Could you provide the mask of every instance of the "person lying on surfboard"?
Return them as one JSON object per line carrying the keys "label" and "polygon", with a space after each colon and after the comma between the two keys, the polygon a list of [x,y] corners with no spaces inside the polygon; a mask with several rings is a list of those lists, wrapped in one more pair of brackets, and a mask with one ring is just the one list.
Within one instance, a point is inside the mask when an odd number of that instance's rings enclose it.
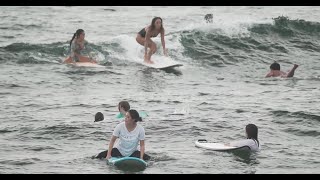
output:
{"label": "person lying on surfboard", "polygon": [[296,68],[298,68],[298,65],[296,64],[294,64],[294,67],[287,73],[286,73],[282,71],[280,71],[280,64],[276,62],[275,62],[270,65],[270,72],[265,76],[268,77],[280,77],[284,78],[293,77],[294,75],[294,71],[295,73]]}
{"label": "person lying on surfboard", "polygon": [[83,29],[78,29],[74,34],[70,42],[70,57],[65,60],[64,63],[69,63],[84,62],[88,62],[97,63],[96,61],[91,58],[84,56],[90,50],[88,46],[88,42],[84,39],[85,37],[85,33]]}
{"label": "person lying on surfboard", "polygon": [[251,147],[249,148],[253,151],[259,151],[260,147],[260,144],[258,140],[258,127],[256,125],[252,124],[248,124],[245,129],[247,139],[244,140],[234,141],[224,145],[228,146],[241,147],[246,146]]}
{"label": "person lying on surfboard", "polygon": [[[145,160],[149,160],[150,156],[145,153],[145,131],[143,127],[136,122],[143,121],[139,114],[136,110],[129,110],[126,114],[125,121],[120,123],[115,127],[111,140],[110,139],[108,150],[100,153],[95,157],[100,159],[104,158],[108,159],[112,157],[124,157],[122,156],[131,157],[136,157]],[[118,142],[114,147],[115,141],[119,138]],[[140,145],[140,152],[138,149],[138,145]]]}
{"label": "person lying on surfboard", "polygon": [[[155,63],[151,60],[151,56],[156,52],[157,48],[156,44],[150,39],[153,37],[157,37],[160,32],[161,34],[161,41],[163,48],[163,52],[166,57],[167,55],[167,54],[165,46],[165,41],[164,37],[165,35],[165,31],[163,27],[163,22],[161,18],[160,17],[156,17],[152,19],[151,25],[148,26],[139,31],[137,35],[136,40],[139,44],[145,47],[144,61],[147,63]],[[148,48],[150,49],[147,53]]]}

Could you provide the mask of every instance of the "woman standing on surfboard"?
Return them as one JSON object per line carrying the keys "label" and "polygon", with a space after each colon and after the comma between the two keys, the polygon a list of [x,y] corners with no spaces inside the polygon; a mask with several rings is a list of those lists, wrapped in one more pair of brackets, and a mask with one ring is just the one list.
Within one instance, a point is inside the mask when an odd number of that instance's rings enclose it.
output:
{"label": "woman standing on surfboard", "polygon": [[[109,147],[107,151],[104,151],[100,153],[95,157],[98,158],[106,158],[108,159],[112,157],[121,157],[125,156],[136,157],[145,160],[149,160],[150,158],[151,157],[144,153],[145,151],[145,131],[143,127],[136,122],[141,121],[142,121],[142,119],[139,115],[139,113],[135,110],[129,110],[126,114],[125,121],[118,124],[114,130],[113,133],[112,137],[109,143]],[[119,139],[118,143],[114,146],[115,142],[118,137]],[[137,149],[139,144],[140,144],[140,151]]]}
{"label": "woman standing on surfboard", "polygon": [[89,50],[88,46],[88,42],[84,39],[85,37],[85,33],[83,29],[78,29],[74,34],[70,42],[70,57],[65,60],[64,63],[68,63],[83,62],[88,62],[97,63],[96,61],[88,57],[84,56],[84,55],[88,49]]}
{"label": "woman standing on surfboard", "polygon": [[[142,30],[138,32],[136,39],[137,42],[141,45],[145,47],[144,61],[148,63],[153,63],[155,62],[151,61],[151,56],[155,53],[157,49],[156,44],[150,39],[153,37],[157,37],[160,32],[161,34],[161,41],[163,48],[164,55],[167,56],[167,53],[165,47],[165,41],[164,37],[165,35],[165,31],[163,27],[163,22],[161,18],[160,17],[156,17],[152,19],[151,25],[142,29]],[[148,47],[150,48],[149,52],[147,52]]]}

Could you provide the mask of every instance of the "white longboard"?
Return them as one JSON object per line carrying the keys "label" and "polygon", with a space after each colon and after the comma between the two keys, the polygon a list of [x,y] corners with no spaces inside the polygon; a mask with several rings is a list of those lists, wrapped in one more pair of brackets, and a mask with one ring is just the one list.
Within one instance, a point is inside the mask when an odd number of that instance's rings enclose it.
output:
{"label": "white longboard", "polygon": [[[93,68],[102,67],[106,67],[101,65],[100,65],[96,63],[88,62],[80,62],[72,63],[72,62],[70,55],[67,59],[63,60],[62,59],[63,63],[77,67],[95,67]],[[88,59],[87,57],[83,57],[81,58]]]}
{"label": "white longboard", "polygon": [[195,146],[198,147],[210,150],[219,151],[227,151],[241,149],[248,150],[251,149],[247,146],[239,147],[230,146],[227,146],[222,143],[215,143],[207,142],[207,140],[199,140],[195,141]]}
{"label": "white longboard", "polygon": [[152,64],[144,62],[143,56],[142,58],[141,56],[137,62],[136,60],[136,62],[149,67],[159,69],[163,69],[177,67],[182,66],[184,65],[176,61],[169,57],[157,55],[152,55],[151,59],[154,63]]}
{"label": "white longboard", "polygon": [[68,63],[67,65],[73,66],[76,67],[82,67],[97,68],[101,68],[106,67],[101,65],[100,65],[96,63],[86,62],[77,62],[75,63]]}
{"label": "white longboard", "polygon": [[86,62],[77,62],[74,64],[70,64],[75,66],[78,67],[96,67],[94,68],[101,67],[106,67],[101,65],[100,65],[96,63]]}

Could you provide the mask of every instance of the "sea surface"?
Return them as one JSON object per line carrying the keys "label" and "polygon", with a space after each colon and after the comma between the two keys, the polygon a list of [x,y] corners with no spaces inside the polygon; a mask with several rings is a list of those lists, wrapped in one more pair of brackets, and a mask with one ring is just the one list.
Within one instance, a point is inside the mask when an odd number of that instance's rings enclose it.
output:
{"label": "sea surface", "polygon": [[[261,7],[222,6],[216,7],[184,6],[128,7],[123,6],[107,7],[95,6],[10,7],[1,6],[0,11],[0,174],[17,173],[75,173],[110,174],[137,173],[152,174],[156,173],[183,174],[190,173],[231,174],[320,173],[320,165],[320,7],[284,7]],[[93,156],[108,148],[108,144],[115,126],[122,121],[115,117],[118,113],[117,104],[123,100],[129,101],[131,108],[148,113],[148,117],[139,122],[146,130],[146,153],[152,157],[144,171],[138,172],[126,172],[106,164],[106,160],[92,159]],[[144,49],[135,41],[136,33],[151,23],[151,19],[156,16],[162,17],[166,35],[165,40],[169,56],[184,66],[163,70],[149,68],[133,61],[138,56],[137,51]],[[245,126],[250,123],[257,125],[259,129],[258,138],[261,144],[261,151],[256,153],[236,152],[218,152],[197,148],[194,142],[199,139],[225,143],[235,140],[245,139]],[[94,56],[104,68],[78,68],[60,63],[69,55],[69,41],[78,28],[84,29]],[[289,71],[295,63],[299,65],[293,78],[264,78],[274,60],[280,62],[282,71]],[[106,120],[94,123],[94,114],[102,111]],[[161,41],[159,36],[154,39],[158,48],[156,54],[163,55]],[[209,13],[213,14],[213,23],[206,23],[203,17]]]}

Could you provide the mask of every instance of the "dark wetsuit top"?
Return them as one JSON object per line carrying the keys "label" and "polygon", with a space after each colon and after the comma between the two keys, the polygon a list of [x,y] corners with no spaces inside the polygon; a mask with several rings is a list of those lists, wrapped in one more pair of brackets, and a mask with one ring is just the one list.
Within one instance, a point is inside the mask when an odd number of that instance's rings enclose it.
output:
{"label": "dark wetsuit top", "polygon": [[[144,27],[142,30],[137,33],[139,34],[144,38],[145,38],[146,32]],[[153,37],[157,37],[155,36],[150,36]]]}

